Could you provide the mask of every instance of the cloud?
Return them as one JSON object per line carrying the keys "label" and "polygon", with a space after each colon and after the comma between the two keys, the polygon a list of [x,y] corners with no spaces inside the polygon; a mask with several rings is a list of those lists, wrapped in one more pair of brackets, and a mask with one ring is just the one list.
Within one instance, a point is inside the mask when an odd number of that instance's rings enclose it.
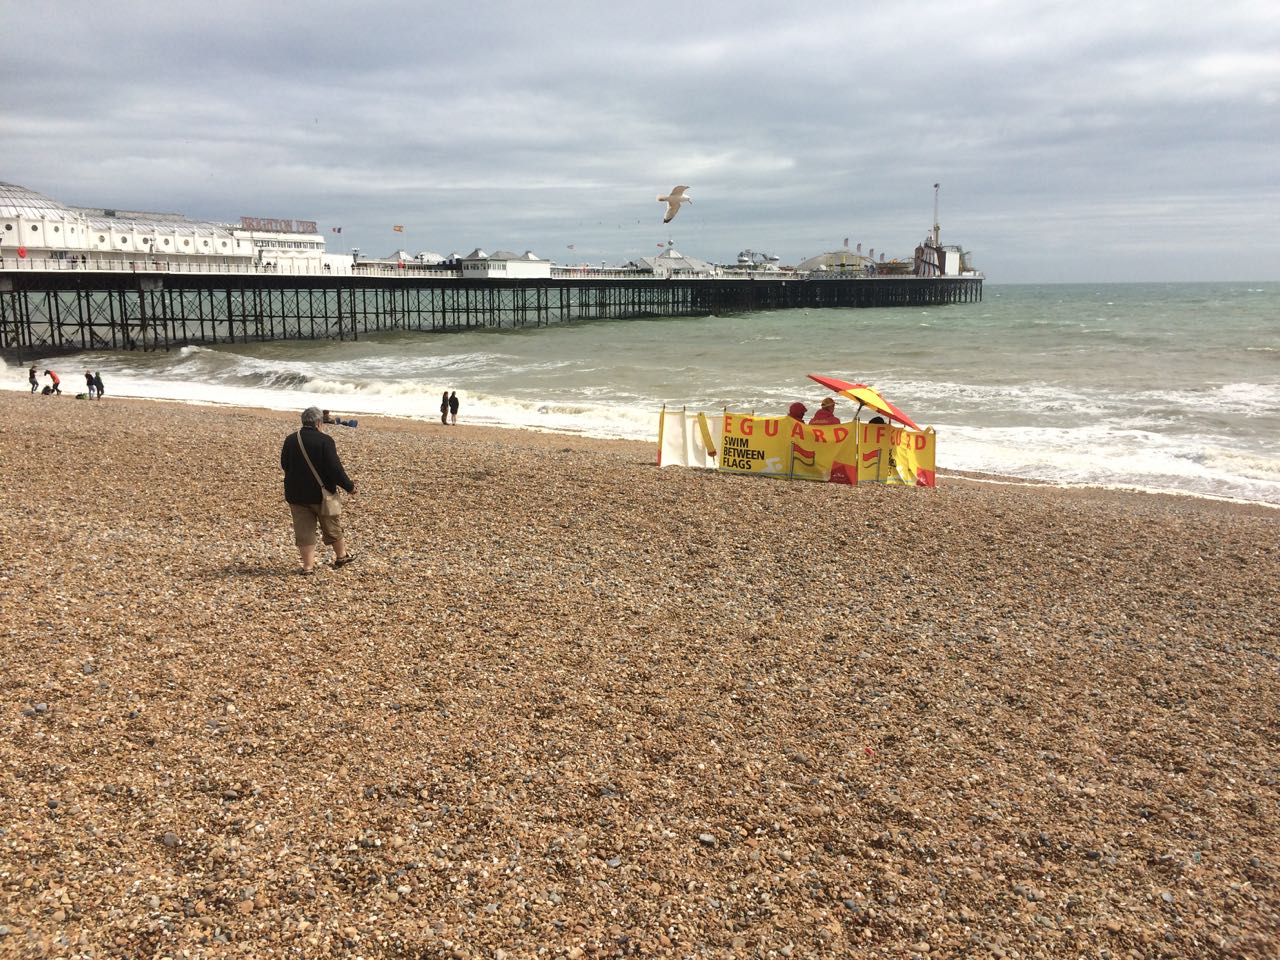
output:
{"label": "cloud", "polygon": [[[204,7],[140,3],[14,7],[6,13],[7,34],[20,37],[0,63],[0,126],[7,132],[0,176],[73,204],[171,210],[223,220],[254,213],[343,224],[342,241],[374,253],[400,245],[389,225],[411,224],[405,242],[443,251],[502,246],[556,256],[570,243],[593,260],[620,261],[672,238],[685,253],[724,262],[749,246],[795,262],[852,238],[893,255],[907,255],[932,223],[932,184],[941,180],[944,238],[965,245],[993,280],[1027,280],[1274,278],[1280,262],[1273,155],[1279,150],[1280,27],[1267,3],[1133,3],[1098,12],[1052,2],[793,7],[762,12],[733,4],[696,5],[672,14],[558,1],[533,6],[303,3],[255,4],[234,0]],[[690,183],[696,202],[665,228],[654,196],[678,182]]]}

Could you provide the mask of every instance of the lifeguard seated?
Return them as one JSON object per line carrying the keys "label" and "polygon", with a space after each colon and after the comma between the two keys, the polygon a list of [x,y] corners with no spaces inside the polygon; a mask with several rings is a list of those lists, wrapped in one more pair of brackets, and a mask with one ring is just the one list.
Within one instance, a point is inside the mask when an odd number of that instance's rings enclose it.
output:
{"label": "lifeguard seated", "polygon": [[809,421],[809,425],[833,425],[841,423],[840,419],[836,417],[834,413],[835,401],[833,397],[826,397],[821,402],[820,408]]}

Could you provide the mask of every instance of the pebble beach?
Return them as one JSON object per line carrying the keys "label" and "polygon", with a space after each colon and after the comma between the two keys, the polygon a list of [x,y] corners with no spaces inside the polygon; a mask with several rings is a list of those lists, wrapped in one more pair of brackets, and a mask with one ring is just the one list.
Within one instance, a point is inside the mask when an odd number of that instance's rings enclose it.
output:
{"label": "pebble beach", "polygon": [[355,563],[301,578],[277,464],[297,413],[109,398],[100,402],[0,392],[0,957],[719,957],[1269,958],[1280,952],[1280,510],[1197,498],[1002,482],[947,474],[942,437],[938,489],[833,486],[655,467],[655,444],[372,417],[329,431],[357,488],[344,518]]}

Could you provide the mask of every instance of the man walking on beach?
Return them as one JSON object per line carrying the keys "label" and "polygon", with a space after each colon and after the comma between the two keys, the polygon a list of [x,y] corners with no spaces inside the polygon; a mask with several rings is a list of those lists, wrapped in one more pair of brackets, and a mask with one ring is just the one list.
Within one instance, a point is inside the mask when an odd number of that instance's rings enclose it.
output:
{"label": "man walking on beach", "polygon": [[280,456],[280,464],[284,474],[285,499],[290,508],[296,544],[301,562],[300,575],[310,575],[314,572],[317,544],[316,529],[318,524],[323,542],[333,547],[335,556],[333,567],[339,569],[354,560],[354,555],[348,553],[340,516],[321,512],[325,490],[333,494],[340,485],[350,495],[355,495],[355,486],[346,473],[337,453],[334,440],[321,431],[323,415],[319,408],[309,407],[301,414],[302,428],[285,439]]}

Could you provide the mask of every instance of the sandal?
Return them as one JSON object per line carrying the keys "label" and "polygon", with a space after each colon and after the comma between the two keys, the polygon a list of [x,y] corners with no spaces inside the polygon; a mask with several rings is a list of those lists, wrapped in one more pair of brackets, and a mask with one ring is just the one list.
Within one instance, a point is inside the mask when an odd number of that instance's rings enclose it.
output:
{"label": "sandal", "polygon": [[334,569],[338,569],[352,562],[356,558],[354,554],[350,553],[341,558],[336,558],[333,564]]}
{"label": "sandal", "polygon": [[308,568],[300,568],[295,572],[300,576],[310,576],[314,575],[314,569]]}

